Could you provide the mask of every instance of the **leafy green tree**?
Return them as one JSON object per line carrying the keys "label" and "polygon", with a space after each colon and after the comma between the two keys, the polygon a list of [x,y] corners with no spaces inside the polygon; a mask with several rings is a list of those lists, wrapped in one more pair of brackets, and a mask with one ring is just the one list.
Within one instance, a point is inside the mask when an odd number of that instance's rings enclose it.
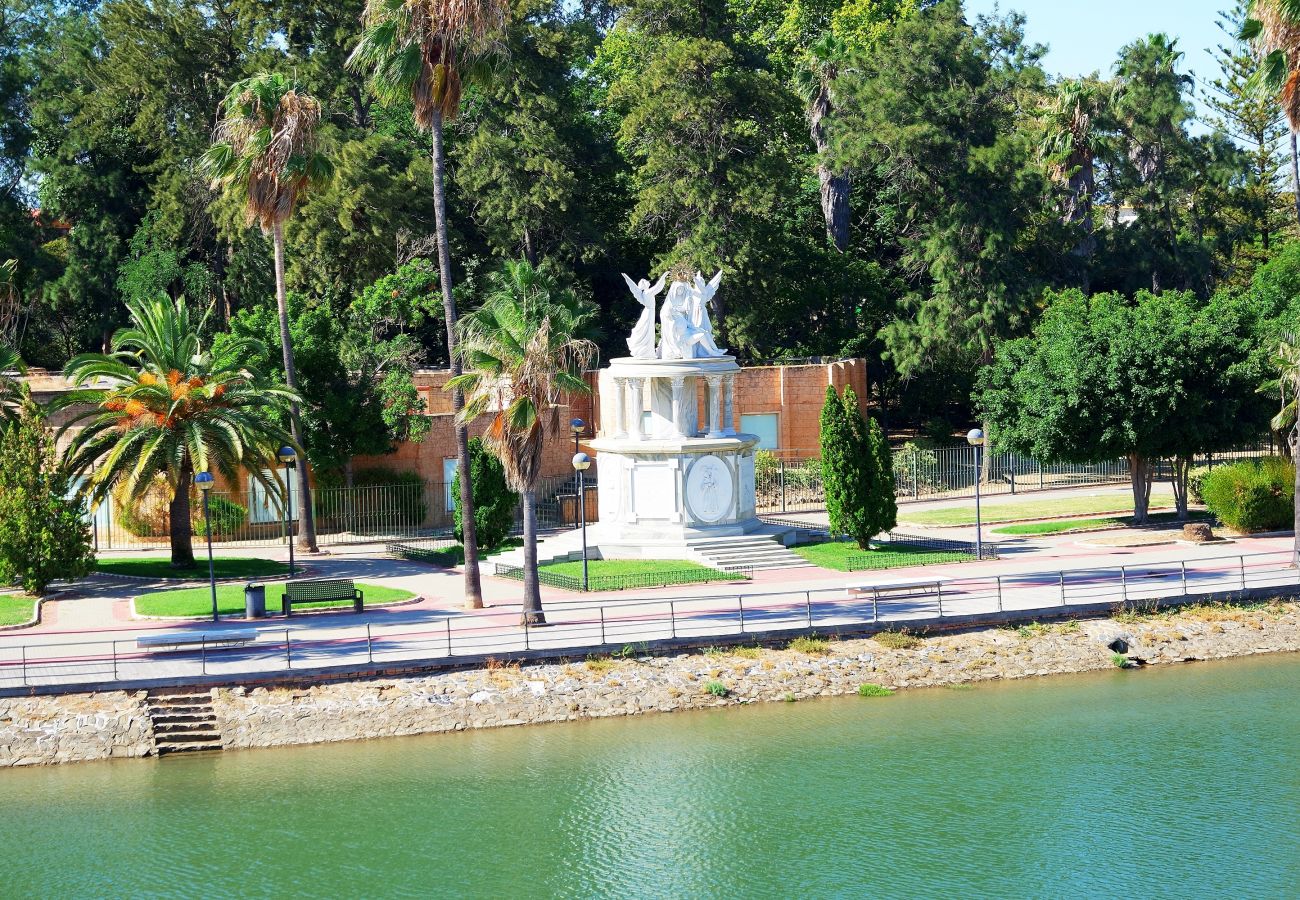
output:
{"label": "leafy green tree", "polygon": [[[438,0],[367,0],[363,17],[365,28],[347,63],[368,75],[372,91],[386,104],[410,102],[416,127],[431,134],[435,223],[440,277],[448,339],[447,350],[454,382],[460,374],[461,356],[456,352],[457,316],[452,284],[446,196],[446,154],[444,146],[444,121],[458,115],[464,83],[482,79],[484,64],[497,50],[496,44],[510,8],[506,0],[472,0],[451,4]],[[460,504],[469,513],[464,521],[465,577],[466,602],[471,609],[483,607],[470,481],[462,478]],[[461,420],[456,428],[458,470],[469,472],[468,426]],[[465,403],[461,390],[453,390],[452,402],[459,419]]]}
{"label": "leafy green tree", "polygon": [[80,503],[73,498],[68,475],[59,458],[56,443],[36,405],[26,396],[19,416],[9,423],[1,441],[5,452],[0,455],[0,583],[11,584],[17,580],[29,594],[40,594],[51,581],[88,575],[94,564],[90,527]]}
{"label": "leafy green tree", "polygon": [[[233,84],[221,105],[221,118],[212,147],[203,155],[203,168],[211,174],[213,187],[226,189],[243,202],[249,224],[256,222],[273,240],[277,306],[286,385],[295,397],[300,393],[290,329],[285,274],[284,225],[293,212],[299,196],[311,186],[329,182],[334,167],[317,146],[317,127],[323,114],[319,103],[287,76],[266,72]],[[295,468],[300,496],[298,546],[315,553],[317,546],[309,467],[305,460]],[[300,411],[296,398],[290,405],[290,429],[295,445],[305,446]]]}
{"label": "leafy green tree", "polygon": [[21,376],[25,370],[21,359],[16,350],[4,344],[0,344],[0,426],[3,426],[15,418],[22,404],[22,390],[16,376]]}
{"label": "leafy green tree", "polygon": [[[295,293],[288,295],[289,331],[294,345],[302,398],[301,409],[306,456],[314,469],[342,473],[346,487],[352,487],[354,456],[390,454],[398,442],[421,440],[429,427],[424,404],[412,382],[412,373],[422,355],[412,339],[401,334],[383,335],[374,308],[350,309],[342,317],[324,303],[313,303]],[[231,334],[216,337],[218,347],[230,341],[253,340],[262,349],[248,358],[259,371],[280,376],[284,371],[272,348],[279,337],[279,323],[274,311],[265,306],[242,309],[231,321]]]}
{"label": "leafy green tree", "polygon": [[[64,373],[76,389],[60,397],[57,406],[72,411],[60,434],[81,425],[71,438],[66,458],[69,471],[86,477],[85,491],[94,502],[104,501],[116,485],[133,501],[143,496],[161,474],[172,494],[169,506],[171,565],[183,569],[194,565],[190,520],[191,489],[195,472],[212,471],[235,485],[242,469],[274,494],[281,489],[262,472],[288,437],[280,422],[298,395],[264,377],[249,363],[265,349],[251,338],[228,340],[205,350],[200,338],[205,322],[193,320],[183,300],[156,299],[128,304],[133,325],[114,334],[111,354],[84,354],[70,361]],[[106,387],[79,387],[103,380]]]}
{"label": "leafy green tree", "polygon": [[[472,438],[470,442],[471,459],[470,478],[475,500],[474,513],[481,547],[489,552],[503,545],[509,537],[513,527],[515,510],[519,503],[519,496],[509,487],[503,465],[498,457],[489,450],[480,438]],[[463,540],[460,509],[458,505],[453,510],[454,536],[458,542]],[[459,470],[453,478],[452,497],[459,496]]]}
{"label": "leafy green tree", "polygon": [[582,374],[595,357],[595,345],[583,336],[593,314],[568,287],[560,286],[546,265],[536,268],[524,260],[509,263],[489,276],[486,303],[459,323],[460,341],[457,348],[465,363],[465,372],[448,382],[448,390],[464,390],[467,402],[458,416],[465,423],[481,416],[491,417],[484,441],[501,460],[508,485],[522,496],[523,512],[524,566],[523,622],[543,625],[537,558],[537,488],[541,479],[545,435],[561,433],[556,397],[590,392]]}
{"label": "leafy green tree", "polygon": [[1186,515],[1188,465],[1193,454],[1223,449],[1257,433],[1268,413],[1255,389],[1261,379],[1248,351],[1255,325],[1248,304],[1225,294],[1206,307],[1189,292],[1141,293],[1131,301],[1114,293],[1087,296],[1075,290],[1047,295],[1048,308],[1031,335],[1003,344],[992,367],[981,378],[980,408],[997,429],[997,448],[1016,451],[1040,460],[1082,463],[1127,458],[1137,523],[1146,522],[1154,462],[1165,457],[1175,461],[1173,481],[1180,514]]}

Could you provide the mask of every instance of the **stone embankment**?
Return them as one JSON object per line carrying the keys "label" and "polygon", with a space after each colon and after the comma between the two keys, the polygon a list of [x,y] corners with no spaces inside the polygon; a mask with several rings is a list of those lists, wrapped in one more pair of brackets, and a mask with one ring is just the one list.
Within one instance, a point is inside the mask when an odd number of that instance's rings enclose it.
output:
{"label": "stone embankment", "polygon": [[[1300,650],[1300,603],[1276,602],[1248,606],[1193,606],[1174,612],[974,630],[923,637],[893,633],[865,639],[795,641],[790,648],[738,647],[662,656],[617,656],[519,667],[505,662],[486,668],[410,677],[264,688],[215,688],[212,704],[225,749],[302,744],[713,707],[760,701],[785,701],[856,693],[863,683],[898,689],[1110,669],[1121,663],[1140,666]],[[0,700],[0,766],[147,755],[153,746],[142,695],[119,693]]]}

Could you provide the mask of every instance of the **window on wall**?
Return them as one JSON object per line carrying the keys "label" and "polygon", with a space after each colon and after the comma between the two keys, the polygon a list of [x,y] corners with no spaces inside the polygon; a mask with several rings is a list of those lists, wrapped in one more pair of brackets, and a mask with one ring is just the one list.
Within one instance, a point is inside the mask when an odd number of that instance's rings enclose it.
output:
{"label": "window on wall", "polygon": [[740,418],[741,432],[755,435],[759,437],[758,449],[777,450],[779,446],[779,414],[775,413],[761,414],[742,415]]}

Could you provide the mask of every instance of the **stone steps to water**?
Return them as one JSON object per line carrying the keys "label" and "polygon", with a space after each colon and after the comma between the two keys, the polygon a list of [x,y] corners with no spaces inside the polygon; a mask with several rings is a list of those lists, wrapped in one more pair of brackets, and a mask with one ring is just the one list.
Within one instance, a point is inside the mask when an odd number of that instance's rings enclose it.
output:
{"label": "stone steps to water", "polygon": [[221,734],[217,724],[210,693],[204,692],[178,693],[174,691],[151,693],[147,696],[146,708],[152,722],[155,754],[161,756],[179,753],[218,751],[223,747]]}

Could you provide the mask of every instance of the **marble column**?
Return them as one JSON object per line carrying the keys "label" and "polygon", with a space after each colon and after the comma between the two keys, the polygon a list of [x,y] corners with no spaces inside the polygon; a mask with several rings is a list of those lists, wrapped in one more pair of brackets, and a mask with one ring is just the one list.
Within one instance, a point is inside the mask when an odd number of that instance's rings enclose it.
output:
{"label": "marble column", "polygon": [[630,395],[631,407],[629,411],[631,418],[629,425],[629,437],[634,440],[644,440],[643,420],[644,416],[643,383],[649,380],[638,377],[634,377],[630,379]]}
{"label": "marble column", "polygon": [[734,403],[735,374],[728,374],[723,377],[723,435],[735,435],[737,431],[735,422]]}
{"label": "marble column", "polygon": [[713,438],[722,437],[724,433],[722,419],[723,403],[723,377],[719,375],[709,375],[705,378],[707,383],[706,398],[706,413],[708,417],[707,432],[708,437]]}
{"label": "marble column", "polygon": [[681,376],[671,378],[672,394],[672,415],[673,437],[682,438],[686,436],[684,426],[684,392],[685,378]]}
{"label": "marble column", "polygon": [[614,395],[615,415],[615,436],[619,439],[627,438],[627,433],[626,419],[628,402],[626,389],[627,379],[616,376],[613,380],[615,387]]}

